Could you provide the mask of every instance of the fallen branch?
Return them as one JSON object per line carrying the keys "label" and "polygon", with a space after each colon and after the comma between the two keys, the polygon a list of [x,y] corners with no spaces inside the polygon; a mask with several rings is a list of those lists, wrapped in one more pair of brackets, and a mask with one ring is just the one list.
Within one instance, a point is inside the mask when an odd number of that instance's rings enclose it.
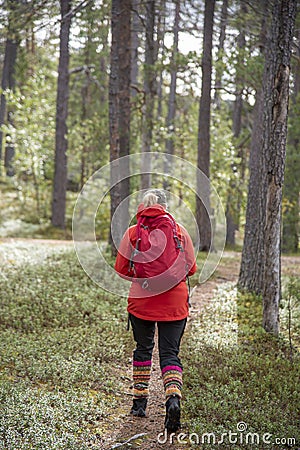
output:
{"label": "fallen branch", "polygon": [[124,442],[122,443],[118,443],[114,445],[109,449],[112,450],[113,450],[127,444],[132,441],[137,439],[146,435],[148,433],[140,433],[142,434],[137,434],[133,436]]}

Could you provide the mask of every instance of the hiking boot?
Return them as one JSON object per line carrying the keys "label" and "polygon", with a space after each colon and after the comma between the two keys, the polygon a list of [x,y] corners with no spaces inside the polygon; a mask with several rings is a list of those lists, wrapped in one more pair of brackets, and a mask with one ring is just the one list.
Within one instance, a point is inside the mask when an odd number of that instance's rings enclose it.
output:
{"label": "hiking boot", "polygon": [[170,432],[175,432],[181,427],[180,418],[180,400],[178,396],[174,395],[167,400],[166,405],[166,409],[165,428]]}
{"label": "hiking boot", "polygon": [[133,401],[133,405],[130,412],[133,416],[140,417],[145,417],[146,415],[147,398],[143,398],[139,399],[134,399]]}

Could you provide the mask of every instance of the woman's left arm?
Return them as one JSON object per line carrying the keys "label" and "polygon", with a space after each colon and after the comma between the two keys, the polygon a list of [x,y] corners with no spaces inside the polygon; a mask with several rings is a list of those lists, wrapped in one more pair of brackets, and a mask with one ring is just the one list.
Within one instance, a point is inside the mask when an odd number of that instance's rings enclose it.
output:
{"label": "woman's left arm", "polygon": [[185,228],[181,225],[180,226],[184,242],[184,248],[186,260],[188,267],[189,270],[188,275],[191,276],[196,272],[197,268],[195,255],[194,250],[193,243],[189,234]]}

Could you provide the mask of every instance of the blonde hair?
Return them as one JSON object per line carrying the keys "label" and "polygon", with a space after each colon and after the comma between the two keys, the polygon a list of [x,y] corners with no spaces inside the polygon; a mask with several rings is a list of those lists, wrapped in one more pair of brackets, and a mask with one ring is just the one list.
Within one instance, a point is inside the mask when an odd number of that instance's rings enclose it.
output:
{"label": "blonde hair", "polygon": [[143,201],[144,207],[148,207],[152,206],[156,204],[160,204],[166,208],[167,206],[167,201],[165,193],[161,190],[157,189],[153,189],[146,192],[143,198]]}
{"label": "blonde hair", "polygon": [[149,192],[145,194],[143,200],[144,207],[148,207],[158,203],[158,198],[153,192]]}

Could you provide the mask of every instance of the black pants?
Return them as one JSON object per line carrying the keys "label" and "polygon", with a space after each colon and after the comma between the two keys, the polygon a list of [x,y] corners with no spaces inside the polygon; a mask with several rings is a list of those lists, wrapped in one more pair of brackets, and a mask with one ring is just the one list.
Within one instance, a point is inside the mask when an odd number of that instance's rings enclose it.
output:
{"label": "black pants", "polygon": [[[182,366],[179,356],[178,358],[181,340],[186,326],[187,318],[181,320],[164,322],[157,322],[158,330],[158,343],[160,366],[161,369],[167,366],[179,366],[182,370]],[[130,321],[132,325],[134,339],[136,343],[136,348],[134,351],[133,358],[135,361],[142,362],[151,360],[154,346],[154,339],[156,322],[143,320],[130,314]]]}

